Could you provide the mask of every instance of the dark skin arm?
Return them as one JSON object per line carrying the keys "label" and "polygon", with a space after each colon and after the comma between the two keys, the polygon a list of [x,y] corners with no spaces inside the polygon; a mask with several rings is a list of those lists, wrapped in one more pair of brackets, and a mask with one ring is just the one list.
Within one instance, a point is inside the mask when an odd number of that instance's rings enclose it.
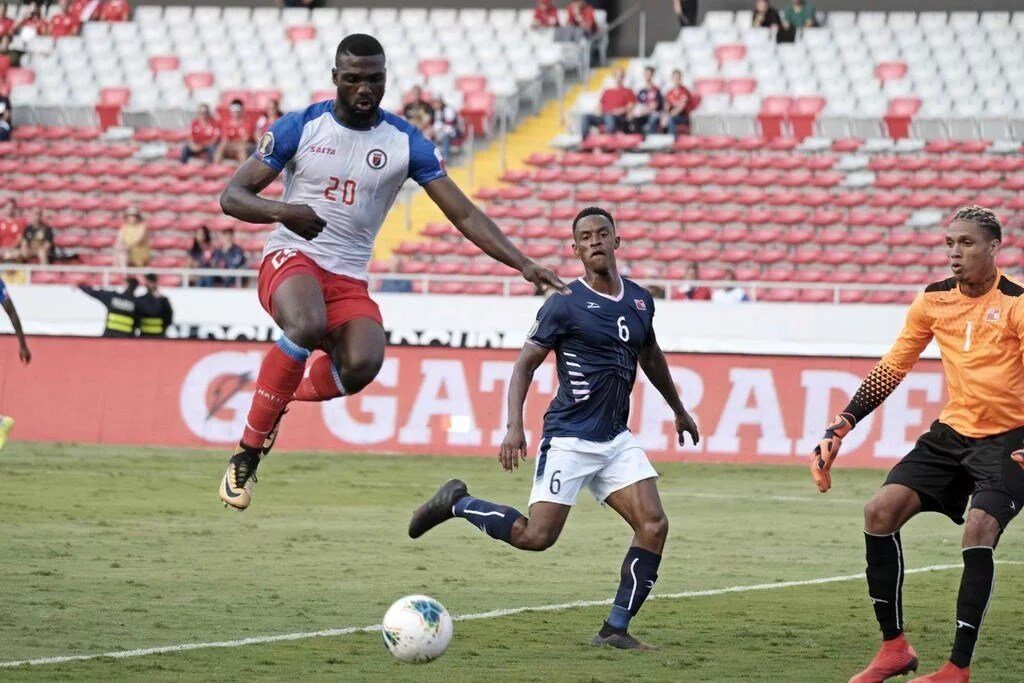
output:
{"label": "dark skin arm", "polygon": [[457,229],[489,256],[521,272],[526,280],[545,289],[552,288],[560,292],[566,292],[567,288],[554,272],[538,265],[528,258],[501,232],[500,228],[473,203],[449,177],[441,177],[424,186],[428,195]]}
{"label": "dark skin arm", "polygon": [[0,305],[6,312],[10,320],[19,343],[19,358],[26,365],[30,363],[32,357],[23,330],[20,319],[12,299],[8,296]]}
{"label": "dark skin arm", "polygon": [[527,459],[527,451],[523,415],[524,404],[536,369],[543,363],[549,352],[546,348],[527,342],[523,348],[520,356],[514,366],[508,389],[508,421],[507,430],[499,454],[499,461],[504,471],[512,471],[518,467],[519,461]]}
{"label": "dark skin arm", "polygon": [[310,206],[303,204],[292,204],[263,198],[257,195],[274,181],[279,172],[257,159],[249,157],[237,170],[220,197],[220,205],[225,214],[250,223],[280,223],[293,232],[308,240],[314,239],[323,229],[326,223]]}
{"label": "dark skin arm", "polygon": [[663,397],[675,414],[675,427],[678,437],[679,446],[685,445],[685,434],[689,433],[695,446],[699,441],[699,432],[693,419],[685,409],[679,397],[676,386],[671,376],[665,355],[660,347],[652,330],[650,339],[639,355],[639,364],[642,369],[653,385]]}

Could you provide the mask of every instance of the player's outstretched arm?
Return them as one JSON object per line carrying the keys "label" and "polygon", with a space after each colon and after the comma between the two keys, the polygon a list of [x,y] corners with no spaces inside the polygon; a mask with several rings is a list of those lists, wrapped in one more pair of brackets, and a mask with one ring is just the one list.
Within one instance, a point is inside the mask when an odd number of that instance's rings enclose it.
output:
{"label": "player's outstretched arm", "polygon": [[511,471],[517,468],[520,460],[525,460],[527,456],[523,411],[526,397],[536,369],[541,365],[549,353],[549,349],[529,342],[524,345],[520,356],[514,366],[508,389],[508,418],[507,431],[499,453],[499,462],[504,470]]}
{"label": "player's outstretched arm", "polygon": [[503,233],[497,225],[472,202],[450,178],[444,176],[430,182],[424,186],[428,195],[457,229],[489,256],[521,272],[525,279],[545,289],[552,288],[563,293],[568,291],[565,285],[553,271],[538,265],[525,256]]}
{"label": "player's outstretched arm", "polygon": [[685,434],[689,433],[694,445],[699,443],[699,431],[692,417],[686,410],[678,394],[677,388],[672,378],[665,355],[657,341],[655,333],[652,328],[650,338],[639,356],[639,363],[645,374],[663,397],[675,414],[675,426],[680,446],[685,445]]}
{"label": "player's outstretched arm", "polygon": [[303,204],[292,204],[263,198],[258,195],[276,178],[280,172],[254,157],[245,161],[238,169],[220,196],[220,205],[225,214],[250,223],[280,223],[293,232],[308,240],[314,239],[325,227],[326,223],[310,206]]}
{"label": "player's outstretched arm", "polygon": [[903,330],[890,350],[871,371],[861,384],[845,409],[836,416],[826,428],[822,438],[812,452],[810,466],[812,477],[820,492],[825,493],[831,488],[831,467],[839,452],[843,439],[853,428],[882,403],[897,387],[912,368],[925,348],[932,338],[931,321],[926,313],[923,297],[919,295],[909,309]]}
{"label": "player's outstretched arm", "polygon": [[19,343],[19,358],[25,364],[30,364],[32,356],[25,337],[20,319],[12,299],[8,294],[3,300],[1,305],[7,314],[10,320]]}

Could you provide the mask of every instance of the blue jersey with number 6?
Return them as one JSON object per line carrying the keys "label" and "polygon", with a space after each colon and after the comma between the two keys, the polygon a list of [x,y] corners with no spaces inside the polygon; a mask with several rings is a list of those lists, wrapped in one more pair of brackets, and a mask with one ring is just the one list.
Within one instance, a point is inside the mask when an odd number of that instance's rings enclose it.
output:
{"label": "blue jersey with number 6", "polygon": [[581,279],[569,284],[570,294],[551,296],[540,309],[537,320],[528,337],[528,342],[555,351],[559,388],[544,418],[544,437],[572,437],[601,442],[610,440],[627,428],[631,392],[636,376],[639,353],[651,337],[654,312],[654,303],[650,293],[635,283],[623,277],[618,296],[613,297],[594,291]]}

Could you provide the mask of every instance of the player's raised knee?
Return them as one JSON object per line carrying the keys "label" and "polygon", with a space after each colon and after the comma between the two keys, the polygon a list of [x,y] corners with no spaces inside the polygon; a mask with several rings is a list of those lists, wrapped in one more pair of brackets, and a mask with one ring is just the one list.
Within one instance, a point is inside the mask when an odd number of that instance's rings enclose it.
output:
{"label": "player's raised knee", "polygon": [[324,321],[318,316],[305,314],[300,312],[292,315],[282,323],[282,329],[286,337],[303,348],[310,350],[320,347],[326,333]]}

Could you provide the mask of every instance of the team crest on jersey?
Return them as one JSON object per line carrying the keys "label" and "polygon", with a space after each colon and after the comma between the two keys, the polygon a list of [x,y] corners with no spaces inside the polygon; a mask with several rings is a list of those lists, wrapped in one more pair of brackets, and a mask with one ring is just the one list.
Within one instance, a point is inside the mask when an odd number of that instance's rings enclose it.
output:
{"label": "team crest on jersey", "polygon": [[987,322],[994,323],[999,321],[1000,317],[1000,308],[991,308],[986,312],[985,319]]}
{"label": "team crest on jersey", "polygon": [[366,158],[367,163],[373,170],[382,170],[387,163],[387,155],[383,150],[374,148],[376,149],[371,149]]}
{"label": "team crest on jersey", "polygon": [[257,145],[256,152],[263,157],[267,157],[273,153],[275,142],[274,134],[268,131],[262,135]]}
{"label": "team crest on jersey", "polygon": [[637,310],[646,311],[646,304],[644,300],[640,299],[635,299],[634,302]]}

